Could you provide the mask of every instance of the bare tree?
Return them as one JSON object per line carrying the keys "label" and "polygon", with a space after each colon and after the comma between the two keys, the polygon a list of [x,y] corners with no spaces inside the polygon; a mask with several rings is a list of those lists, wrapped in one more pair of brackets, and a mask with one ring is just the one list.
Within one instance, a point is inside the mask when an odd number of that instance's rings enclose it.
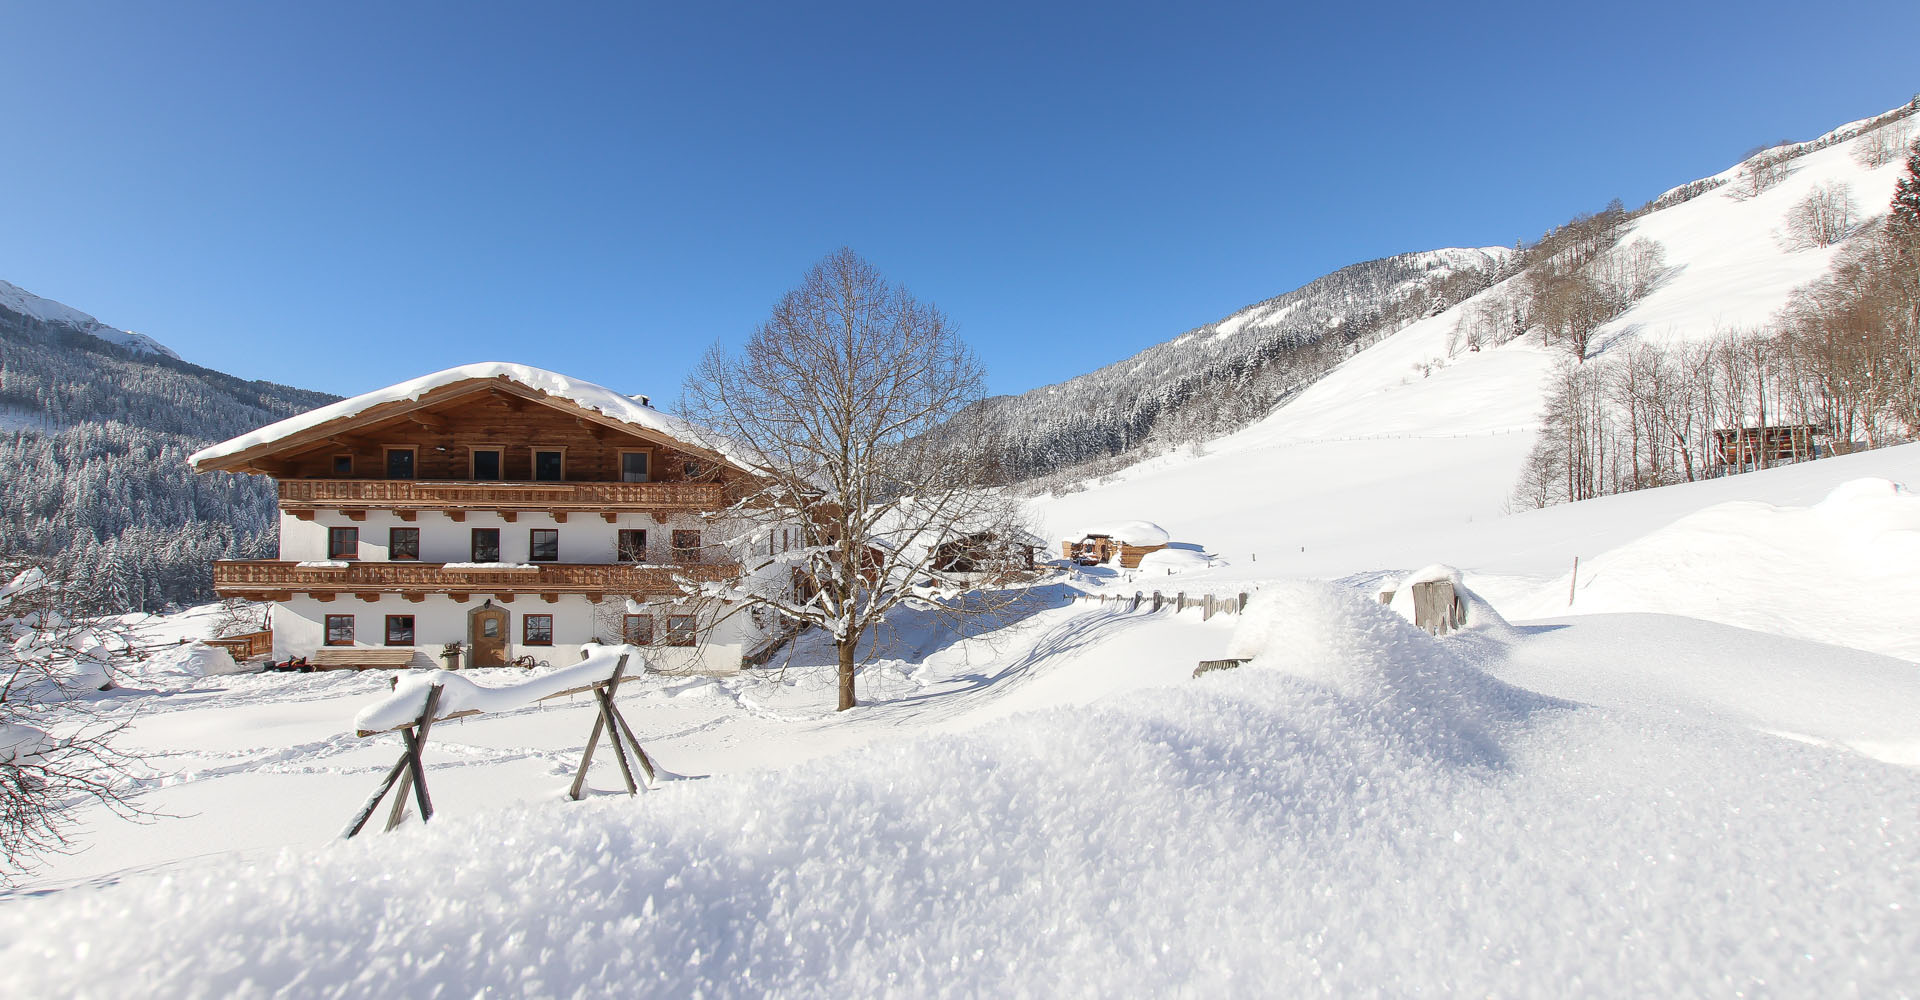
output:
{"label": "bare tree", "polygon": [[78,809],[94,802],[131,819],[145,814],[126,798],[128,772],[139,760],[113,745],[127,722],[100,719],[91,709],[86,695],[111,684],[119,662],[133,654],[132,644],[114,619],[78,613],[74,590],[49,579],[43,570],[33,566],[0,587],[0,634],[10,641],[0,645],[0,844],[1,878],[30,867],[36,857],[70,847],[68,830]]}
{"label": "bare tree", "polygon": [[1854,157],[1861,165],[1870,169],[1879,167],[1904,157],[1913,139],[1913,124],[1911,118],[1903,117],[1889,121],[1870,130],[1859,139],[1854,151]]}
{"label": "bare tree", "polygon": [[1763,152],[1758,152],[1745,159],[1736,171],[1733,180],[1727,187],[1729,197],[1743,201],[1753,198],[1776,186],[1787,178],[1792,171],[1791,161],[1793,157],[1788,149],[1775,147]]}
{"label": "bare tree", "polygon": [[[961,538],[987,544],[1012,542],[1018,502],[1002,488],[984,441],[975,461],[954,461],[954,442],[968,431],[951,427],[938,446],[925,435],[984,394],[984,370],[941,312],[884,279],[870,263],[844,248],[824,258],[783,298],[737,354],[714,346],[684,386],[682,412],[718,435],[714,443],[756,465],[760,482],[726,513],[768,540],[739,583],[715,592],[736,607],[770,609],[790,622],[826,629],[838,648],[838,709],[854,707],[857,651],[862,638],[902,604],[939,611],[963,625],[1003,613],[1011,596],[971,592],[939,570],[941,548]],[[798,544],[774,543],[776,532],[796,534]]]}
{"label": "bare tree", "polygon": [[1859,222],[1859,208],[1852,196],[1850,186],[1842,182],[1828,182],[1815,187],[1789,210],[1786,217],[1784,235],[1788,247],[1794,249],[1830,247],[1847,238]]}

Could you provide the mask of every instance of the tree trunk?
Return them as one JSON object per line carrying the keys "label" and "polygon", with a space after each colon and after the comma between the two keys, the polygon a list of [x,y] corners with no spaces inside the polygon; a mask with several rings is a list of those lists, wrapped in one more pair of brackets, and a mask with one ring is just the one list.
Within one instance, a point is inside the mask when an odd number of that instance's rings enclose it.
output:
{"label": "tree trunk", "polygon": [[855,653],[858,640],[858,635],[837,642],[838,662],[838,702],[837,711],[843,711],[853,708],[856,704],[854,683],[855,671]]}

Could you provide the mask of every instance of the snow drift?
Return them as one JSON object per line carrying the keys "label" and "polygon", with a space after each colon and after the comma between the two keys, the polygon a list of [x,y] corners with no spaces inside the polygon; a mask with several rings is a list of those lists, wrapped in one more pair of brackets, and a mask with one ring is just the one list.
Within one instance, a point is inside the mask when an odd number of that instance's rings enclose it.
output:
{"label": "snow drift", "polygon": [[1819,503],[1801,508],[1741,500],[1708,507],[1582,564],[1571,607],[1567,603],[1570,581],[1566,575],[1543,588],[1516,611],[1522,617],[1660,611],[1920,661],[1920,638],[1911,625],[1920,596],[1920,497],[1887,479],[1860,479],[1841,485]]}

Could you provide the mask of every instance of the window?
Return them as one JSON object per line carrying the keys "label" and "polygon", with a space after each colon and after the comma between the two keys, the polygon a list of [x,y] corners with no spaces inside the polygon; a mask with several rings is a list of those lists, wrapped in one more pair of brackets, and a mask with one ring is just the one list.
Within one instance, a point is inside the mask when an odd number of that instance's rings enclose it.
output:
{"label": "window", "polygon": [[695,645],[696,627],[696,619],[694,615],[668,615],[667,620],[667,646],[690,647]]}
{"label": "window", "polygon": [[418,560],[420,556],[418,528],[396,527],[390,529],[388,553],[389,560]]}
{"label": "window", "polygon": [[647,646],[653,644],[653,619],[651,615],[637,614],[624,615],[623,630],[623,641],[634,646]]}
{"label": "window", "polygon": [[410,615],[386,615],[385,646],[410,646],[414,644],[414,616]]}
{"label": "window", "polygon": [[471,532],[471,561],[478,563],[494,563],[500,561],[500,528],[473,528]]}
{"label": "window", "polygon": [[481,619],[482,629],[482,637],[488,639],[500,639],[501,623],[497,617],[485,617]]}
{"label": "window", "polygon": [[350,560],[358,558],[358,529],[353,527],[329,527],[328,532],[328,559]]}
{"label": "window", "polygon": [[648,482],[650,477],[650,457],[648,453],[639,451],[625,451],[620,453],[621,471],[622,482],[637,483]]}
{"label": "window", "polygon": [[481,449],[477,448],[471,451],[471,479],[479,481],[498,481],[502,479],[502,454],[499,448]]}
{"label": "window", "polygon": [[564,452],[557,450],[535,450],[533,456],[534,480],[539,481],[561,481],[564,477]]}
{"label": "window", "polygon": [[325,646],[352,646],[355,642],[355,617],[351,615],[326,615],[325,620]]}
{"label": "window", "polygon": [[618,539],[616,560],[622,562],[645,562],[647,558],[647,532],[643,529],[620,529],[617,535]]}
{"label": "window", "polygon": [[558,529],[530,529],[529,561],[558,561],[559,555]]}
{"label": "window", "polygon": [[415,479],[415,449],[411,447],[397,448],[386,449],[386,474],[388,479]]}
{"label": "window", "polygon": [[335,477],[350,478],[353,473],[353,456],[349,454],[332,455],[332,473]]}
{"label": "window", "polygon": [[528,614],[523,617],[523,644],[533,646],[551,646],[553,642],[552,614]]}
{"label": "window", "polygon": [[673,559],[679,563],[695,563],[699,561],[701,545],[701,534],[699,530],[675,529],[672,534]]}
{"label": "window", "polygon": [[683,477],[690,480],[699,478],[703,474],[703,469],[701,465],[698,461],[688,460],[683,463]]}

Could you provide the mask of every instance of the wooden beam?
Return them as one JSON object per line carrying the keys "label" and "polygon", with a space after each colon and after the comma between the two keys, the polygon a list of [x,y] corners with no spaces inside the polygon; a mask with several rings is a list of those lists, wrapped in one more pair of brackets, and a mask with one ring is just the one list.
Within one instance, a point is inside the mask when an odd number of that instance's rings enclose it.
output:
{"label": "wooden beam", "polygon": [[495,593],[494,599],[503,604],[512,604],[516,596],[511,593]]}
{"label": "wooden beam", "polygon": [[602,512],[601,515],[606,522],[610,524],[616,523],[618,515],[616,512],[607,511],[609,512]]}
{"label": "wooden beam", "polygon": [[271,603],[283,603],[291,600],[293,595],[291,591],[270,591],[261,594],[259,599]]}
{"label": "wooden beam", "polygon": [[559,597],[558,593],[541,593],[541,599],[547,603],[558,603]]}
{"label": "wooden beam", "polygon": [[448,595],[454,603],[463,604],[469,600],[469,594],[462,592],[451,592]]}
{"label": "wooden beam", "polygon": [[552,511],[551,514],[556,524],[562,524],[567,523],[568,517],[568,512],[564,511]]}
{"label": "wooden beam", "polygon": [[496,513],[507,523],[513,523],[517,521],[517,512],[510,510],[501,510]]}
{"label": "wooden beam", "polygon": [[444,512],[450,520],[457,523],[464,522],[466,515],[464,511],[458,510],[448,510]]}
{"label": "wooden beam", "polygon": [[309,595],[315,600],[322,603],[329,603],[335,600],[337,595],[327,592],[314,592]]}
{"label": "wooden beam", "polygon": [[354,596],[363,602],[372,603],[376,603],[379,599],[381,595],[377,593],[358,592]]}
{"label": "wooden beam", "polygon": [[296,509],[289,511],[297,520],[306,521],[313,521],[316,516],[316,511],[309,509]]}
{"label": "wooden beam", "polygon": [[342,511],[348,519],[357,522],[363,522],[366,518],[367,514],[366,510],[344,509]]}
{"label": "wooden beam", "polygon": [[409,419],[423,427],[437,431],[445,431],[448,426],[447,422],[443,417],[422,411],[417,411],[409,415]]}
{"label": "wooden beam", "polygon": [[395,512],[403,522],[413,522],[416,520],[417,512],[406,509],[402,509]]}
{"label": "wooden beam", "polygon": [[403,599],[410,603],[423,603],[426,594],[414,592],[407,592],[402,594]]}

